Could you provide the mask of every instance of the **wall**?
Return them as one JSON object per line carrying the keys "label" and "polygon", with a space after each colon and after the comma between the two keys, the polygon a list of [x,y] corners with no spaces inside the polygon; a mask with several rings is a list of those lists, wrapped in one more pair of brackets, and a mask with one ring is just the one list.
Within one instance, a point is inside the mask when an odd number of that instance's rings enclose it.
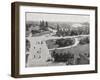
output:
{"label": "wall", "polygon": [[[15,79],[10,77],[10,68],[11,66],[10,67],[11,63],[10,65],[11,61],[10,63],[11,53],[11,2],[16,1],[14,0],[1,0],[0,5],[0,80],[17,80]],[[20,79],[16,79],[19,80],[81,80],[79,79],[84,80],[100,80],[100,68],[99,69],[99,73],[97,74],[90,74],[70,75],[59,76],[47,77],[32,78],[28,78],[24,79],[26,78]],[[83,5],[94,6],[98,6],[99,10],[100,8],[99,4],[100,4],[99,0],[16,0],[19,1],[27,1],[34,2],[49,3],[64,4]],[[100,37],[98,37],[98,42],[100,41]],[[99,31],[99,27],[100,23],[98,26],[98,33]],[[98,16],[99,20],[100,18],[99,15]],[[100,60],[99,58],[98,62],[98,64]],[[100,67],[100,65],[99,63],[98,67]],[[97,56],[100,57],[100,54]],[[99,12],[98,14],[99,14],[100,14],[100,11]],[[100,51],[99,49],[98,54]]]}

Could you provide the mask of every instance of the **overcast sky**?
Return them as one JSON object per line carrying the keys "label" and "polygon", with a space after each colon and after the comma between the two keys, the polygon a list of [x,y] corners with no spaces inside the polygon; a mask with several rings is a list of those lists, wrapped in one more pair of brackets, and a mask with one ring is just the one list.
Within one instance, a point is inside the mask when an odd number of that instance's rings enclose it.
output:
{"label": "overcast sky", "polygon": [[90,16],[88,15],[77,15],[63,14],[55,14],[41,13],[26,13],[26,21],[38,21],[42,20],[46,21],[59,22],[89,22],[90,20]]}

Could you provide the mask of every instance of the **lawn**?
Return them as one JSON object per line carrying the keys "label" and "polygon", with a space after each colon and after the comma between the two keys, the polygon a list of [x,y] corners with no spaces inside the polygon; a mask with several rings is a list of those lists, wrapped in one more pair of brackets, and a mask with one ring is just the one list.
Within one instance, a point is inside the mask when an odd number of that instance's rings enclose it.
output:
{"label": "lawn", "polygon": [[[65,49],[60,49],[62,50],[57,49],[56,52],[60,58],[61,54],[62,55],[68,54],[69,51],[71,54],[75,54],[74,55],[75,64],[89,64],[89,54],[90,56],[89,48],[89,44],[85,44],[83,45],[78,45],[74,47]],[[50,53],[53,53],[53,51],[50,51]],[[77,59],[80,59],[78,62]],[[62,57],[62,59],[63,59],[63,58]],[[66,59],[65,58],[65,60],[66,60]]]}
{"label": "lawn", "polygon": [[62,47],[66,47],[74,44],[75,40],[74,42],[74,39],[68,38],[66,39],[59,39],[55,40],[57,39],[53,40],[47,40],[46,43],[48,47],[48,49],[58,48]]}

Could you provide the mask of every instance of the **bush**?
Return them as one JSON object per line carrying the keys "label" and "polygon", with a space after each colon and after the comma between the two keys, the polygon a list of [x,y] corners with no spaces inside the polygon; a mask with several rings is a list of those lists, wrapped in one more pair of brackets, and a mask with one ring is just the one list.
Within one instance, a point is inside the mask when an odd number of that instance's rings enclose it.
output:
{"label": "bush", "polygon": [[56,40],[56,44],[60,46],[58,47],[64,47],[74,44],[74,40],[69,38],[65,39],[62,39]]}
{"label": "bush", "polygon": [[88,37],[81,39],[79,43],[79,44],[83,45],[84,44],[89,44],[89,37]]}
{"label": "bush", "polygon": [[54,62],[67,62],[68,64],[72,62],[69,62],[74,59],[74,54],[70,53],[71,52],[58,53],[57,54],[56,50],[54,50],[51,55],[54,59]]}
{"label": "bush", "polygon": [[30,41],[26,39],[26,52],[29,52],[30,46]]}

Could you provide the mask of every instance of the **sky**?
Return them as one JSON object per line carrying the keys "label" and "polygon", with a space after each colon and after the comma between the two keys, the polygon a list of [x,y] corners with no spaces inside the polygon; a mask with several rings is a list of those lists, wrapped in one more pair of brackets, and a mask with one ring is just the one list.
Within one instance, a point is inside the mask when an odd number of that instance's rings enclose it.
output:
{"label": "sky", "polygon": [[85,15],[73,14],[58,14],[44,13],[34,13],[30,12],[32,13],[26,13],[26,21],[40,21],[41,20],[55,22],[89,22],[90,20],[90,16],[89,15]]}

